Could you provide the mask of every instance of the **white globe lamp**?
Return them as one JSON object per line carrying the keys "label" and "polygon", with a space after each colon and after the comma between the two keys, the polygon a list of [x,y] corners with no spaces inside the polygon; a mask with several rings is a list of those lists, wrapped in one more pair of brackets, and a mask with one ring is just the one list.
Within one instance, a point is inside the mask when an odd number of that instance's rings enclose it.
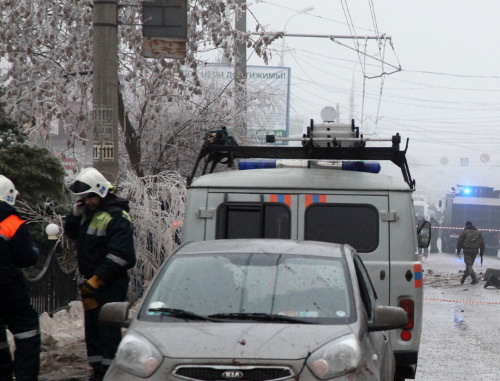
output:
{"label": "white globe lamp", "polygon": [[56,240],[58,237],[60,231],[59,226],[53,223],[51,223],[47,225],[45,230],[49,240]]}

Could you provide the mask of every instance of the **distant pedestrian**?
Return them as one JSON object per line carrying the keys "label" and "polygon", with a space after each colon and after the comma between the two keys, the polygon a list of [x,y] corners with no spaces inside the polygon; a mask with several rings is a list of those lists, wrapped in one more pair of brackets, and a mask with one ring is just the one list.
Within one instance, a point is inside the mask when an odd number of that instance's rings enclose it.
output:
{"label": "distant pedestrian", "polygon": [[[41,344],[38,313],[34,309],[31,303],[27,284],[20,269],[31,266],[37,263],[39,256],[38,246],[32,241],[25,222],[19,215],[14,207],[18,192],[11,180],[0,174],[0,380],[4,381],[13,379],[14,374],[16,381],[34,381],[38,379],[40,363],[40,348]],[[14,360],[12,359],[7,338],[6,328],[13,334],[15,346]]]}
{"label": "distant pedestrian", "polygon": [[459,255],[462,249],[464,253],[464,260],[466,268],[460,282],[462,285],[470,274],[472,280],[471,284],[477,284],[478,282],[476,275],[473,269],[473,265],[478,253],[479,253],[482,259],[485,249],[484,240],[482,235],[470,221],[467,221],[464,229],[460,235],[457,241],[456,253]]}
{"label": "distant pedestrian", "polygon": [[98,315],[103,304],[110,302],[121,302],[126,300],[129,281],[127,270],[134,266],[136,262],[133,239],[133,227],[128,213],[129,209],[129,201],[112,194],[113,185],[95,168],[86,168],[78,174],[70,189],[77,198],[72,211],[65,219],[65,234],[77,242],[78,266],[79,272],[85,279],[80,288],[85,317],[85,333],[88,361],[93,370],[90,380],[95,381],[102,380],[116,353],[117,348],[121,340],[121,327],[102,326],[99,322]]}
{"label": "distant pedestrian", "polygon": [[[418,250],[419,254],[423,254],[423,257],[426,258],[428,257],[428,253],[429,251],[428,247],[422,248],[419,247]],[[417,214],[415,216],[415,225],[418,229],[419,222],[426,219],[422,216],[423,215]],[[431,237],[432,239],[432,236]]]}
{"label": "distant pedestrian", "polygon": [[430,253],[439,253],[439,249],[437,245],[437,243],[439,232],[439,224],[437,220],[434,216],[435,215],[431,215],[430,220],[431,228],[432,228],[431,232]]}

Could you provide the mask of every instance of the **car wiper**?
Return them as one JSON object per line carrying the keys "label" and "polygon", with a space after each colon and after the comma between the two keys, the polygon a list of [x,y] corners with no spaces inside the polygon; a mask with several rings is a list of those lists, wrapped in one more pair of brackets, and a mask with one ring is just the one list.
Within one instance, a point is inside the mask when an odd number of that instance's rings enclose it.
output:
{"label": "car wiper", "polygon": [[275,322],[290,322],[304,324],[316,324],[316,323],[299,318],[282,315],[262,313],[218,313],[207,316],[210,318],[228,319],[243,320],[255,320]]}
{"label": "car wiper", "polygon": [[150,308],[149,307],[148,312],[161,312],[173,317],[178,318],[189,320],[196,320],[213,321],[217,321],[215,320],[210,318],[210,317],[199,315],[198,314],[180,309],[168,308],[164,307],[160,307],[158,308]]}

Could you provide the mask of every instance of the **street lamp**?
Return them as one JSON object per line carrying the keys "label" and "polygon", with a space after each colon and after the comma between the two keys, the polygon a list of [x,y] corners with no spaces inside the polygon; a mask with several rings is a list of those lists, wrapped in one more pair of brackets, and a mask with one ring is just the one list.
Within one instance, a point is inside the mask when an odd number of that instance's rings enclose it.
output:
{"label": "street lamp", "polygon": [[[283,32],[286,33],[286,29],[288,24],[292,18],[300,14],[306,13],[314,9],[314,6],[308,6],[303,9],[298,11],[292,15],[288,18],[283,29]],[[285,36],[282,37],[281,51],[281,55],[280,59],[279,66],[283,67],[284,65],[284,48]]]}

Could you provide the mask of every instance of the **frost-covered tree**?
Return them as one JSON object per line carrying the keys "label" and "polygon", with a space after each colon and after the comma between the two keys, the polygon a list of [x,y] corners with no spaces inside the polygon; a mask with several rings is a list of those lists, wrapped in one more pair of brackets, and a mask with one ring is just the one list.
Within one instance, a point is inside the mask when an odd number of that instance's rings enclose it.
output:
{"label": "frost-covered tree", "polygon": [[[232,102],[234,85],[221,89],[205,88],[197,74],[198,67],[207,63],[206,57],[215,57],[217,52],[229,62],[234,61],[237,41],[242,41],[267,63],[269,53],[267,46],[281,34],[262,33],[258,36],[234,30],[231,19],[241,16],[241,9],[235,0],[190,0],[188,8],[188,36],[186,58],[182,60],[148,59],[141,56],[142,41],[141,20],[141,2],[128,1],[125,7],[119,7],[119,76],[120,80],[119,119],[126,156],[122,161],[139,176],[156,173],[168,169],[179,169],[185,174],[187,166],[186,162],[200,144],[200,133],[217,125],[238,126],[243,112]],[[7,114],[21,122],[30,136],[47,134],[51,121],[62,120],[70,137],[68,144],[73,145],[76,141],[87,142],[91,128],[92,80],[92,0],[2,0],[0,10],[0,54],[11,64],[1,79],[6,84]]]}

